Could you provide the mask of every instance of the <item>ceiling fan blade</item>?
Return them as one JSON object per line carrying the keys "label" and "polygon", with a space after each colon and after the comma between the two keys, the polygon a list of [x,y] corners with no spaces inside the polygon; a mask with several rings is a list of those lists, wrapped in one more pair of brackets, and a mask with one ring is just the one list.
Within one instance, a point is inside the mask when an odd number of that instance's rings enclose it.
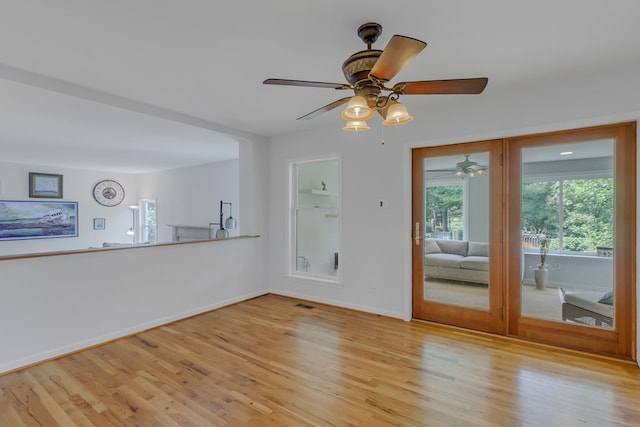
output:
{"label": "ceiling fan blade", "polygon": [[345,97],[331,103],[307,114],[297,118],[297,120],[305,120],[310,119],[329,111],[339,106],[348,102],[352,97]]}
{"label": "ceiling fan blade", "polygon": [[401,70],[419,53],[428,45],[422,41],[408,37],[399,35],[394,35],[387,45],[370,72],[369,78],[375,81],[384,82],[389,81]]}
{"label": "ceiling fan blade", "polygon": [[298,86],[305,87],[310,87],[331,88],[340,90],[353,89],[350,85],[339,83],[316,82],[314,81],[290,80],[286,79],[267,79],[263,81],[263,84],[272,85]]}
{"label": "ceiling fan blade", "polygon": [[408,95],[417,94],[478,94],[482,92],[488,83],[488,78],[470,78],[468,79],[434,80],[426,81],[401,82],[394,85],[393,91],[403,93]]}

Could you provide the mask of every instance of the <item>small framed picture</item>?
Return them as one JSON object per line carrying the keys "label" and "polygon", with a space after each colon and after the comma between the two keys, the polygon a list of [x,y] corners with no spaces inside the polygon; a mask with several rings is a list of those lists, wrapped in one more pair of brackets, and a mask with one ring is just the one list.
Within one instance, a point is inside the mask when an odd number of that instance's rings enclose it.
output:
{"label": "small framed picture", "polygon": [[33,172],[29,172],[29,198],[63,198],[63,176],[59,174],[54,174]]}
{"label": "small framed picture", "polygon": [[94,218],[93,221],[93,229],[96,230],[105,230],[106,221],[105,218]]}

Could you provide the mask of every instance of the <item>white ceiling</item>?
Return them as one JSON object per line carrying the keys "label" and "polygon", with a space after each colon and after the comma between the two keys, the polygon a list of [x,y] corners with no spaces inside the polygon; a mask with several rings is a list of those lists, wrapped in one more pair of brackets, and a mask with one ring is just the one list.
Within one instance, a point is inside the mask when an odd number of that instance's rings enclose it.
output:
{"label": "white ceiling", "polygon": [[[330,89],[266,86],[261,83],[266,77],[343,83],[341,64],[349,55],[366,47],[355,34],[359,25],[371,21],[382,24],[384,32],[374,47],[382,50],[393,33],[425,40],[429,46],[391,82],[488,76],[490,82],[482,96],[497,98],[515,87],[567,81],[587,72],[639,65],[640,2],[633,0],[544,0],[525,2],[502,0],[468,0],[436,1],[238,0],[226,2],[199,0],[71,0],[47,1],[1,0],[0,31],[0,161],[141,172],[203,163],[237,157],[236,139],[254,135],[270,136],[341,123],[336,110],[312,120],[296,122],[295,118],[347,95]],[[403,98],[411,111],[418,111],[439,97],[415,96]]]}

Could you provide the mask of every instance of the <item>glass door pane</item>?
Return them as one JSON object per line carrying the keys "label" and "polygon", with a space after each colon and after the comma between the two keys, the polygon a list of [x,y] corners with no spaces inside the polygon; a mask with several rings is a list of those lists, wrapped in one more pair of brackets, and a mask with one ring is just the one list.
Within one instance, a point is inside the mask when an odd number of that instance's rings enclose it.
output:
{"label": "glass door pane", "polygon": [[424,300],[429,301],[485,310],[489,308],[489,152],[480,152],[467,155],[429,157],[424,159],[424,211],[425,215],[423,224],[424,236]]}
{"label": "glass door pane", "polygon": [[412,239],[413,317],[483,331],[504,333],[505,327],[503,306],[504,282],[502,274],[503,256],[501,239],[504,217],[502,206],[503,194],[502,139],[444,146],[413,149],[412,173],[413,177],[412,203],[413,233]]}
{"label": "glass door pane", "polygon": [[609,329],[614,329],[614,308],[613,304],[614,282],[614,191],[614,139],[601,139],[596,141],[537,146],[521,149],[521,260],[522,266],[521,289],[521,314],[530,317]]}

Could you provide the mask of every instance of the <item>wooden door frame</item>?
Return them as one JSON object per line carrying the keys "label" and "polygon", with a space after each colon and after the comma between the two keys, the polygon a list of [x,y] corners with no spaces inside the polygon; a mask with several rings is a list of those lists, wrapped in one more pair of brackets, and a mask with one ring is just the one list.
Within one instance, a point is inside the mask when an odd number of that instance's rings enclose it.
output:
{"label": "wooden door frame", "polygon": [[[474,148],[478,144],[501,144],[501,152],[504,156],[503,168],[491,168],[489,173],[499,173],[494,187],[493,175],[489,194],[499,194],[496,200],[491,199],[491,207],[500,207],[499,213],[491,221],[490,248],[500,248],[498,253],[491,252],[490,283],[500,283],[492,291],[499,287],[500,292],[490,297],[491,305],[489,312],[466,308],[461,312],[451,305],[431,303],[425,305],[422,296],[424,292],[424,239],[412,240],[412,254],[413,274],[412,283],[413,317],[424,319],[426,310],[430,320],[567,348],[637,360],[636,347],[637,310],[636,303],[636,209],[637,173],[636,122],[598,126],[452,145],[412,149],[412,235],[416,221],[421,222],[424,207],[415,201],[423,197],[423,158],[493,150]],[[615,139],[615,250],[614,262],[615,296],[615,329],[611,330],[521,316],[521,252],[520,231],[521,179],[520,148],[610,138]],[[491,164],[500,164],[502,157],[492,158]],[[492,303],[500,304],[497,309]],[[493,319],[488,313],[494,313]]]}
{"label": "wooden door frame", "polygon": [[[503,247],[502,240],[504,224],[504,201],[502,197],[503,175],[503,140],[499,139],[443,146],[416,148],[412,150],[412,232],[414,236],[412,244],[412,283],[413,317],[454,325],[466,328],[502,334],[507,331],[502,302],[505,295],[503,273]],[[489,310],[483,310],[425,301],[421,298],[424,293],[424,238],[415,239],[415,222],[423,224],[424,212],[423,192],[424,188],[424,158],[440,156],[463,155],[478,152],[489,152],[489,211],[490,229],[489,240],[490,254],[489,283]]]}
{"label": "wooden door frame", "polygon": [[[636,136],[636,122],[631,122],[508,138],[505,147],[507,177],[508,211],[506,264],[512,267],[508,273],[509,293],[508,334],[533,341],[626,358],[636,359],[635,349],[636,331]],[[521,316],[521,254],[520,231],[521,195],[521,163],[520,156],[522,148],[612,138],[616,141],[614,153],[615,207],[615,246],[614,267],[615,307],[614,330],[610,330]]]}

